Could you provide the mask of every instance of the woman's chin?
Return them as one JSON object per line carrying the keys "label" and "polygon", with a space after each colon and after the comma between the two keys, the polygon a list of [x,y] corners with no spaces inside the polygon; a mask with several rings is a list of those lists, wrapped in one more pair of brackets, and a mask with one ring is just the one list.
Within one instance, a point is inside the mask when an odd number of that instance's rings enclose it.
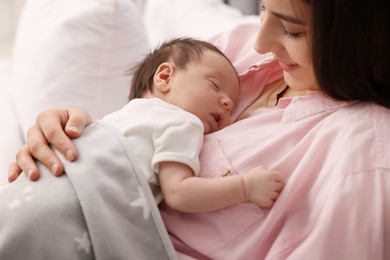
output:
{"label": "woman's chin", "polygon": [[313,80],[309,80],[311,79],[306,73],[302,76],[298,75],[295,75],[299,73],[291,73],[287,72],[283,72],[284,79],[287,85],[292,89],[296,91],[315,91],[319,90],[319,88],[317,82]]}

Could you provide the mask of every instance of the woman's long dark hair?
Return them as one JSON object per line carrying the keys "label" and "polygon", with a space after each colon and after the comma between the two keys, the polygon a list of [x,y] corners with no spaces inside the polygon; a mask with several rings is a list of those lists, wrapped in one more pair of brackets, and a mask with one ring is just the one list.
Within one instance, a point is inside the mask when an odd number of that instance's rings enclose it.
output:
{"label": "woman's long dark hair", "polygon": [[388,5],[385,0],[358,1],[354,0],[304,0],[311,5],[313,32],[312,30],[313,62],[314,70],[319,84],[324,93],[338,100],[365,100],[372,101],[390,109],[390,13]]}

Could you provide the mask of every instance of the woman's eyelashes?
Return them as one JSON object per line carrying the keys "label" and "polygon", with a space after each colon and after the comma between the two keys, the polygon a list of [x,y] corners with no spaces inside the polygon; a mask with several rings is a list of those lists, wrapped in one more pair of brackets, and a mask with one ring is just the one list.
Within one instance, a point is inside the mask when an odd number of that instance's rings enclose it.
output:
{"label": "woman's eyelashes", "polygon": [[292,32],[288,31],[283,25],[283,30],[285,35],[289,38],[295,39],[298,38],[304,34],[301,32]]}

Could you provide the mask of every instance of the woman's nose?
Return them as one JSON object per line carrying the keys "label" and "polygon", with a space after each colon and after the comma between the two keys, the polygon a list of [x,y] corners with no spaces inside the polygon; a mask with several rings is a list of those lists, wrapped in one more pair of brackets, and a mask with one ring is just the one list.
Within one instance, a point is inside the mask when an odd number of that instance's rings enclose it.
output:
{"label": "woman's nose", "polygon": [[259,29],[255,43],[255,49],[258,53],[263,54],[271,52],[276,52],[282,48],[282,47],[278,40],[275,28],[273,28],[273,24],[272,17],[264,11],[261,14],[260,28]]}

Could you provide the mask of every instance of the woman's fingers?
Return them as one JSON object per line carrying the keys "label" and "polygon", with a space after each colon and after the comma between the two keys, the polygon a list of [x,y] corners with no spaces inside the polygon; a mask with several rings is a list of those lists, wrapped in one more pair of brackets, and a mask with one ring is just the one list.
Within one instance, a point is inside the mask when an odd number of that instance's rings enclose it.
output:
{"label": "woman's fingers", "polygon": [[68,118],[69,118],[66,124],[65,129],[66,134],[71,138],[76,138],[80,136],[84,130],[84,128],[88,125],[92,123],[92,119],[90,115],[86,112],[82,110],[78,109],[68,109]]}
{"label": "woman's fingers", "polygon": [[56,148],[70,161],[77,159],[77,152],[69,137],[76,138],[80,136],[86,125],[90,124],[92,120],[88,113],[78,109],[58,109],[56,110],[48,110],[40,114],[37,119],[37,123],[29,130],[28,134],[29,146],[32,156],[43,163],[54,175],[58,176],[62,174],[63,170],[63,165],[48,144],[50,144]]}
{"label": "woman's fingers", "polygon": [[52,146],[58,149],[70,162],[77,158],[77,152],[69,137],[76,138],[80,136],[86,126],[92,122],[92,119],[87,112],[77,109],[51,109],[43,112],[38,115],[36,122],[27,132],[27,143],[18,153],[16,157],[16,162],[11,164],[9,168],[9,181],[12,182],[20,175],[21,171],[25,172],[31,180],[39,179],[40,173],[35,161],[39,161],[46,167],[56,176],[60,176],[64,170],[63,165],[53,150]]}
{"label": "woman's fingers", "polygon": [[22,171],[21,169],[16,162],[12,162],[9,167],[8,174],[8,181],[11,182],[15,181],[18,177]]}
{"label": "woman's fingers", "polygon": [[39,177],[39,172],[37,167],[29,151],[28,145],[26,143],[20,150],[17,154],[16,157],[16,161],[18,162],[12,162],[9,167],[8,176],[8,181],[11,182],[15,181],[21,173],[23,170],[30,180],[37,180]]}
{"label": "woman's fingers", "polygon": [[[48,136],[44,131],[49,131],[49,133],[54,130],[48,129],[42,129],[37,125],[35,125],[29,129],[28,134],[28,152],[21,150],[17,158],[17,162],[24,172],[28,172],[29,168],[33,167],[32,162],[36,168],[35,159],[41,162],[47,168],[56,176],[60,176],[63,171],[63,164],[54,152],[49,144],[47,140]],[[58,130],[64,135],[63,139],[68,139],[68,138],[63,132],[62,128],[60,126]],[[56,128],[54,125],[50,127]],[[69,139],[70,145],[72,145]],[[37,170],[37,171],[39,175],[39,171]]]}
{"label": "woman's fingers", "polygon": [[92,118],[87,113],[82,110],[76,109],[52,109],[40,113],[34,126],[29,129],[28,134],[28,145],[32,156],[37,160],[41,162],[56,176],[60,176],[63,172],[63,165],[52,149],[54,149],[48,145],[50,144],[59,150],[64,155],[67,160],[72,161],[77,160],[77,151],[70,139],[79,137],[86,126],[92,122]]}
{"label": "woman's fingers", "polygon": [[59,150],[65,157],[71,161],[75,158],[76,151],[68,136],[65,133],[63,129],[68,120],[68,114],[67,110],[57,110],[48,110],[43,112],[38,115],[35,125],[29,129],[27,136],[28,144],[30,148],[30,151],[34,158],[40,161],[45,165],[59,163],[58,159],[48,145],[51,144]]}
{"label": "woman's fingers", "polygon": [[[40,174],[35,159],[44,165],[56,176],[62,175],[63,170],[63,165],[48,143],[53,143],[54,146],[64,154],[68,153],[68,158],[72,159],[76,158],[76,150],[71,142],[64,132],[63,127],[66,123],[68,119],[68,115],[67,110],[62,110],[56,109],[54,110],[47,110],[39,114],[35,124],[27,131],[27,143],[18,153],[16,157],[16,162],[19,168],[25,173],[26,173],[30,180],[35,180],[39,178]],[[9,180],[12,181],[18,176],[17,171],[17,167],[12,164],[10,167],[9,176]],[[69,157],[69,149],[73,151]]]}

